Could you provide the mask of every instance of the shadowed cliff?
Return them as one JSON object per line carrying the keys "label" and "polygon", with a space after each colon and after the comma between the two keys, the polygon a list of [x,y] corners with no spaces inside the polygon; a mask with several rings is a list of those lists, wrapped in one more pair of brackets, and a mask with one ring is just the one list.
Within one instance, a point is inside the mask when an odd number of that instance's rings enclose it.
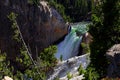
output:
{"label": "shadowed cliff", "polygon": [[12,12],[16,13],[18,15],[16,20],[25,41],[27,45],[28,46],[33,58],[35,59],[37,55],[38,54],[45,48],[57,41],[61,38],[67,34],[67,26],[69,25],[66,25],[63,19],[60,15],[56,10],[52,8],[47,5],[47,2],[41,1],[39,4],[39,5],[29,3],[27,0],[0,0],[0,48],[2,52],[6,52],[8,56],[10,56],[11,59],[15,58],[15,54],[16,56],[18,52],[19,54],[19,48],[20,48],[22,43],[21,42],[19,43],[15,42],[12,38],[13,32],[13,30],[11,26],[12,24],[8,18],[7,16]]}

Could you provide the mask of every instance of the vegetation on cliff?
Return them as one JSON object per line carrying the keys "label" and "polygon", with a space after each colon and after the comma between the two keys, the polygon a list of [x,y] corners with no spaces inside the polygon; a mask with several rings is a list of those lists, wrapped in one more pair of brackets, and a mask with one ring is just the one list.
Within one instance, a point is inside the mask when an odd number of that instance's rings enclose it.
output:
{"label": "vegetation on cliff", "polygon": [[19,67],[22,67],[20,68],[25,70],[20,71],[22,70],[19,70],[16,64],[12,62],[7,59],[8,55],[7,57],[6,53],[0,53],[0,79],[3,80],[1,79],[5,76],[8,76],[14,79],[15,80],[31,80],[29,79],[38,80],[46,80],[47,76],[46,74],[48,74],[47,72],[52,70],[55,65],[56,65],[57,61],[55,57],[54,58],[54,53],[55,53],[57,49],[56,50],[56,46],[51,46],[48,48],[44,49],[44,53],[43,51],[41,55],[40,53],[40,57],[37,57],[39,58],[35,61],[34,61],[36,65],[32,64],[32,62],[26,53],[27,52],[25,52],[21,50],[21,53],[18,54],[22,56],[18,57],[17,56],[15,61],[18,63],[19,63]]}
{"label": "vegetation on cliff", "polygon": [[91,1],[89,0],[47,0],[51,6],[52,6],[57,9],[60,14],[61,14],[64,19],[65,20],[69,22],[78,22],[87,20],[91,20],[86,18],[90,17],[90,14],[88,17],[88,15],[91,11]]}
{"label": "vegetation on cliff", "polygon": [[45,80],[47,76],[46,73],[51,70],[52,70],[52,68],[56,65],[57,61],[57,60],[54,55],[56,53],[57,49],[57,47],[55,46],[49,46],[48,48],[44,49],[41,53],[37,55],[37,59],[36,60],[32,60],[34,59],[32,58],[30,53],[29,52],[28,47],[26,47],[26,43],[24,41],[21,33],[19,29],[19,27],[16,20],[17,16],[18,15],[13,12],[12,12],[7,16],[9,20],[10,20],[12,24],[11,27],[13,31],[13,35],[11,37],[17,44],[21,44],[21,46],[19,46],[19,49],[17,54],[13,53],[11,53],[11,55],[15,55],[16,56],[14,60],[10,60],[9,61],[10,57],[8,54],[4,53],[3,53],[0,51],[0,79],[1,79],[5,76],[9,76],[13,78],[15,80],[26,80],[31,78],[37,80],[42,79],[40,80]]}
{"label": "vegetation on cliff", "polygon": [[[106,75],[108,63],[104,55],[109,48],[113,45],[120,42],[120,0],[102,0],[96,4],[95,5],[94,1],[92,5],[90,0],[47,0],[51,6],[52,6],[57,9],[64,19],[65,20],[71,22],[76,22],[80,21],[85,20],[87,15],[91,10],[91,5],[92,7],[92,20],[93,24],[89,26],[89,31],[90,33],[93,37],[93,42],[90,47],[91,49],[91,63],[87,70],[85,72],[81,69],[79,68],[80,75],[81,73],[85,73],[86,80],[90,79],[91,80],[93,79],[96,80],[102,77],[105,77]],[[9,22],[11,22],[6,25],[9,26],[5,29],[3,25],[7,23],[3,23],[2,26],[0,24],[0,40],[2,35],[2,37],[10,36],[8,42],[6,40],[6,44],[9,43],[10,47],[8,45],[5,51],[4,49],[0,51],[0,79],[4,78],[2,77],[6,75],[7,75],[11,77],[16,80],[33,79],[38,80],[40,79],[45,80],[46,78],[46,73],[50,70],[56,65],[57,61],[57,60],[54,56],[57,50],[56,46],[49,46],[49,47],[45,49],[39,55],[37,52],[36,57],[37,57],[34,61],[29,53],[30,51],[26,45],[20,33],[19,27],[16,20],[17,16],[18,15],[13,12],[8,15],[1,14],[3,15],[5,16],[1,22]],[[31,27],[29,31],[27,32],[32,31],[33,30],[33,32],[32,37],[34,34],[35,30],[32,29],[34,29],[36,26],[35,22],[39,18],[35,18],[34,17],[35,21],[30,20],[36,15],[35,11],[37,11],[37,9],[32,9],[37,7],[34,6],[38,6],[40,0],[29,0],[29,10],[33,10],[34,14],[33,15],[29,14],[27,14],[28,19],[29,23],[34,23],[33,27],[30,24],[26,25]],[[0,9],[4,7],[5,7],[5,11],[9,9],[4,6],[0,5]],[[14,60],[9,59],[14,56]],[[34,46],[34,51],[38,52],[37,51]],[[16,49],[11,50],[9,50],[13,48],[15,48]],[[30,7],[32,3],[33,7]],[[5,13],[5,14],[9,13],[9,11]],[[42,19],[46,21],[48,19]],[[24,20],[23,22],[19,22],[19,23],[24,23]],[[6,17],[7,17],[8,20],[6,21]],[[53,19],[56,20],[55,16]],[[38,25],[45,24],[43,23],[42,23]],[[0,49],[2,49],[1,46],[0,44]],[[10,5],[6,3],[5,5]],[[1,3],[2,5],[2,1],[0,1]],[[0,11],[0,13],[2,13],[2,11]],[[31,40],[31,44],[33,44],[32,42]],[[62,61],[62,57],[61,55],[61,59]],[[35,33],[36,34],[38,35],[38,33]],[[31,39],[34,37],[29,38]],[[44,35],[40,36],[43,37],[43,36]],[[1,15],[0,18],[2,17]],[[20,20],[21,21],[24,19]],[[21,25],[24,26],[23,24]],[[6,53],[4,52],[7,51]]]}
{"label": "vegetation on cliff", "polygon": [[[35,28],[37,24],[35,24],[38,19],[38,15],[35,14],[40,13],[35,11],[39,11],[38,7],[35,7],[40,5],[39,0],[28,0],[29,5],[25,0],[25,3],[17,3],[17,1],[11,1],[7,3],[6,1],[0,1],[1,7],[0,5],[0,10],[2,10],[3,10],[4,7],[6,9],[3,11],[3,13],[1,11],[0,12],[3,16],[3,18],[7,23],[4,22],[0,25],[0,27],[1,31],[4,26],[10,29],[7,30],[8,31],[9,37],[9,41],[10,43],[8,47],[5,51],[1,50],[0,57],[0,79],[1,79],[6,75],[11,77],[15,80],[24,80],[31,79],[31,78],[35,80],[45,80],[47,76],[46,75],[47,72],[51,70],[56,65],[57,61],[55,57],[54,56],[54,52],[55,54],[57,50],[56,46],[51,46],[43,50],[44,51],[37,55],[36,59],[33,60],[31,52],[30,46],[25,43],[21,30],[29,26],[32,33],[32,37],[36,30],[33,28]],[[88,11],[88,8],[87,1],[81,0],[77,0],[77,2],[67,1],[68,0],[63,1],[59,0],[60,1],[49,1],[49,3],[50,5],[55,7],[61,14],[66,21],[79,21],[81,16],[83,16],[87,15]],[[49,12],[49,8],[45,4],[43,5],[41,4],[43,8],[43,12],[47,10],[48,11],[46,14],[50,13]],[[47,21],[45,13],[44,13],[42,17],[43,17],[42,20]],[[28,20],[28,24],[27,26],[23,26],[27,24],[26,20]],[[29,9],[28,13],[26,13],[26,9]],[[56,20],[56,17],[52,17],[52,19]],[[27,15],[27,19],[24,14],[25,12]],[[6,37],[8,36],[6,33],[6,35],[2,37]],[[32,47],[34,50],[35,52],[35,48],[33,48],[33,44]],[[21,17],[22,15],[22,18],[18,18],[16,17]],[[30,40],[34,37],[31,38],[26,41]],[[36,18],[32,19],[30,19],[34,17],[33,16]],[[44,11],[44,8],[48,8],[46,9]],[[41,23],[39,25],[43,24],[45,23]],[[4,52],[7,51],[6,53],[1,53]],[[81,9],[79,12],[79,8]],[[6,10],[8,10],[8,11],[4,11]],[[5,30],[3,30],[3,31],[7,31]],[[27,8],[26,6],[27,3]],[[69,6],[66,5],[68,4]],[[75,14],[73,13],[76,12]],[[26,22],[25,24],[23,23]],[[4,25],[7,24],[9,25]],[[11,49],[13,50],[8,50]],[[64,1],[64,5],[63,3]],[[0,17],[1,19],[1,15]],[[37,18],[35,17],[37,16]],[[79,17],[77,17],[78,15]],[[1,21],[3,21],[2,19]],[[29,24],[30,22],[30,26]],[[17,13],[19,14],[16,14]],[[71,13],[73,14],[70,14]],[[58,21],[59,23],[59,20]],[[34,24],[31,24],[32,23]],[[43,38],[43,35],[42,36]],[[42,45],[42,42],[41,43]],[[15,49],[12,49],[13,48]],[[37,53],[37,50],[36,51]]]}
{"label": "vegetation on cliff", "polygon": [[93,25],[90,26],[90,30],[89,31],[90,33],[93,37],[93,42],[90,47],[91,49],[91,65],[95,67],[96,71],[99,73],[100,77],[105,77],[106,75],[107,70],[106,70],[108,66],[108,62],[105,57],[105,54],[107,50],[108,49],[113,45],[119,43],[120,41],[120,34],[119,36],[120,32],[120,0],[105,0],[103,1],[101,0],[100,3],[93,7],[93,11],[92,18]]}
{"label": "vegetation on cliff", "polygon": [[[52,6],[50,7],[54,7],[62,16],[67,23],[67,21],[70,22],[78,22],[88,20],[92,20],[90,18],[91,14],[90,16],[91,12],[91,6],[92,8],[91,4],[91,0],[45,0],[43,1],[48,1],[48,4]],[[39,1],[41,0],[28,0],[30,4],[32,4],[39,5]]]}

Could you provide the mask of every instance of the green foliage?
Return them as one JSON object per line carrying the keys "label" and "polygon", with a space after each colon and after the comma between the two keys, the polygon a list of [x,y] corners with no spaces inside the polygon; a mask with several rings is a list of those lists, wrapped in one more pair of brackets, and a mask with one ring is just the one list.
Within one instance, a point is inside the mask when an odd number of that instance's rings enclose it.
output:
{"label": "green foliage", "polygon": [[49,71],[51,69],[56,65],[57,61],[57,60],[54,55],[55,55],[55,54],[57,51],[57,47],[55,46],[49,46],[49,47],[44,49],[44,51],[40,53],[40,57],[38,57],[37,64],[39,67],[39,68],[45,72]]}
{"label": "green foliage", "polygon": [[108,63],[104,55],[105,55],[106,52],[111,46],[120,42],[120,28],[119,30],[120,26],[120,4],[119,6],[120,1],[118,0],[105,0],[100,2],[102,3],[98,5],[93,8],[93,12],[92,19],[93,24],[90,26],[89,31],[90,33],[93,37],[93,42],[90,46],[91,52],[91,65],[92,63],[94,68],[95,67],[100,76],[101,77],[102,77],[106,74],[107,64]]}
{"label": "green foliage", "polygon": [[55,0],[48,0],[49,4],[49,5],[53,6],[57,11],[58,9],[58,11],[62,16],[64,20],[70,22],[71,20],[69,15],[66,15],[65,10],[65,6],[64,8],[63,4],[59,3]]}
{"label": "green foliage", "polygon": [[20,42],[20,39],[18,38],[19,36],[19,32],[17,28],[17,21],[16,23],[17,14],[16,14],[13,12],[12,12],[7,16],[9,20],[10,20],[12,24],[12,28],[14,32],[13,37],[12,38],[18,42]]}
{"label": "green foliage", "polygon": [[[56,64],[57,60],[54,55],[57,51],[57,48],[54,44],[53,46],[49,46],[49,47],[44,49],[43,52],[41,52],[39,57],[38,58],[36,62],[36,67],[32,67],[32,69],[27,69],[24,74],[26,74],[28,78],[31,78],[35,80],[41,79],[42,80],[46,80],[47,76],[46,77],[47,72],[49,72],[52,68],[53,70],[53,68]],[[39,73],[41,74],[38,74],[37,70],[39,70]]]}
{"label": "green foliage", "polygon": [[3,80],[1,79],[5,76],[9,76],[13,78],[15,80],[23,80],[23,74],[21,72],[17,71],[15,75],[14,73],[14,69],[15,70],[13,66],[12,67],[10,61],[9,61],[5,58],[8,57],[4,54],[6,53],[2,54],[4,55],[0,54],[0,59],[2,59],[0,62],[0,80]]}
{"label": "green foliage", "polygon": [[[73,22],[77,22],[83,20],[83,17],[87,15],[86,14],[90,11],[88,11],[88,1],[86,0],[72,0],[74,1],[68,0],[62,0],[59,2],[65,6],[65,13],[71,17],[72,21]],[[58,1],[59,1],[60,0],[58,0]],[[89,8],[90,8],[90,7],[89,6]]]}
{"label": "green foliage", "polygon": [[86,70],[84,69],[83,68],[81,63],[78,69],[79,75],[85,74]]}
{"label": "green foliage", "polygon": [[48,1],[50,5],[54,6],[62,16],[64,19],[64,20],[69,22],[72,21],[73,22],[77,22],[83,20],[84,18],[87,14],[87,13],[91,11],[91,1],[83,0],[71,0],[73,1],[69,0],[46,0]]}
{"label": "green foliage", "polygon": [[[1,61],[3,61],[3,60],[5,61],[0,64],[0,67],[1,71],[3,71],[3,73],[1,73],[0,79],[1,77],[2,79],[2,76],[6,75],[11,77],[15,80],[28,80],[32,78],[34,80],[46,80],[46,73],[49,71],[56,65],[57,61],[57,60],[54,55],[56,53],[57,49],[57,47],[55,46],[51,46],[43,50],[45,51],[41,52],[36,62],[36,65],[33,65],[31,60],[27,53],[27,51],[24,44],[23,43],[21,35],[20,37],[19,26],[17,24],[16,17],[17,19],[17,15],[13,12],[11,12],[8,16],[8,17],[12,24],[11,29],[12,27],[13,33],[12,37],[13,39],[16,43],[22,45],[20,46],[19,46],[18,50],[18,54],[17,52],[14,62],[15,62],[14,66],[9,60],[4,60],[4,59],[4,57],[0,58]],[[20,68],[18,70],[16,67],[16,66]],[[5,56],[8,57],[10,56]],[[15,54],[14,52],[13,54]]]}
{"label": "green foliage", "polygon": [[20,54],[17,54],[20,56],[16,56],[16,62],[20,64],[24,67],[29,67],[32,63],[27,53],[27,52],[24,47],[21,47],[20,52]]}
{"label": "green foliage", "polygon": [[103,27],[103,18],[104,20],[102,13],[103,15],[102,9],[102,5],[98,5],[100,6],[96,6],[94,12],[94,14],[92,16],[93,25],[90,25],[89,31],[90,33],[93,37],[93,41],[91,45],[90,44],[91,56],[90,54],[91,58],[91,65],[92,63],[98,72],[100,76],[104,76],[102,75],[105,74],[107,66],[106,61],[106,59],[104,55],[105,53],[108,48],[106,43],[108,43],[109,39],[108,41],[106,34],[108,34],[104,31],[108,29],[105,29],[105,27]]}
{"label": "green foliage", "polygon": [[87,68],[88,69],[83,69],[82,64],[81,64],[78,69],[79,75],[80,75],[84,74],[84,78],[85,76],[84,80],[98,80],[99,78],[99,76],[96,70],[94,69],[96,68],[94,68],[89,65]]}
{"label": "green foliage", "polygon": [[24,74],[19,71],[17,71],[15,75],[14,74],[13,79],[18,80],[24,80],[24,76],[23,78]]}
{"label": "green foliage", "polygon": [[[8,17],[12,24],[12,26],[11,26],[14,32],[13,32],[13,35],[12,36],[13,39],[17,43],[21,44],[21,46],[19,47],[19,53],[17,55],[15,61],[22,66],[25,67],[25,68],[29,66],[33,63],[31,61],[27,53],[26,49],[23,43],[22,43],[22,40],[21,41],[20,32],[19,32],[18,27],[20,27],[17,25],[17,21],[16,22],[17,14],[14,13],[14,12],[11,12],[7,17]],[[22,43],[22,44],[21,43]]]}
{"label": "green foliage", "polygon": [[67,76],[68,80],[69,80],[74,76],[72,75],[71,75],[68,71]]}
{"label": "green foliage", "polygon": [[95,69],[96,68],[90,67],[89,66],[86,70],[85,75],[84,73],[85,80],[98,80],[99,78],[99,76]]}
{"label": "green foliage", "polygon": [[83,49],[83,53],[85,54],[86,53],[90,53],[90,49],[89,44],[84,44],[86,43],[82,42],[81,45]]}
{"label": "green foliage", "polygon": [[98,80],[99,76],[95,69],[96,68],[94,68],[90,66],[87,67],[87,69],[83,69],[82,64],[81,64],[78,69],[79,75],[85,74],[84,75],[85,79],[83,80]]}
{"label": "green foliage", "polygon": [[40,80],[38,79],[42,80],[46,80],[46,77],[45,72],[42,71],[38,71],[41,73],[39,74],[37,70],[38,70],[38,66],[35,67],[33,67],[29,69],[26,69],[24,73],[25,77],[25,80],[33,79],[34,80]]}
{"label": "green foliage", "polygon": [[9,62],[7,66],[5,62],[6,58],[6,55],[2,55],[1,53],[0,58],[0,72],[1,76],[0,74],[0,80],[2,80],[2,78],[3,76],[8,74],[11,75],[9,69],[8,71],[7,67],[9,64]]}
{"label": "green foliage", "polygon": [[[14,67],[16,65],[13,65],[7,60],[6,59],[7,56],[5,55],[0,55],[0,75],[1,73],[0,78],[1,80],[3,76],[6,75],[11,77],[15,80],[28,80],[30,79],[37,80],[41,79],[39,80],[46,80],[47,76],[46,77],[47,72],[51,70],[56,64],[57,60],[54,56],[54,54],[55,54],[57,50],[56,46],[51,46],[45,49],[44,50],[40,55],[40,56],[37,61],[36,63],[38,64],[35,66],[34,67],[31,63],[31,60],[30,60],[28,55],[26,55],[26,52],[21,52],[21,54],[23,54],[18,57],[16,57],[16,61],[24,67],[27,67],[24,72],[22,72]],[[14,75],[14,70],[16,70],[16,72]],[[39,74],[38,72],[39,69]]]}
{"label": "green foliage", "polygon": [[[17,14],[16,14],[13,12],[12,12],[7,16],[10,20],[11,21],[15,22],[16,18],[17,18]],[[16,27],[16,23],[13,23],[12,27]],[[14,24],[15,24],[15,25],[14,26]]]}
{"label": "green foliage", "polygon": [[[58,10],[58,12],[62,15],[63,19],[67,22],[72,22],[70,21],[74,22],[77,22],[83,20],[84,18],[87,14],[87,13],[91,11],[91,1],[83,0],[72,0],[74,1],[68,0],[45,0],[48,1],[49,4]],[[39,1],[41,0],[28,0],[28,3],[31,4],[39,5]]]}

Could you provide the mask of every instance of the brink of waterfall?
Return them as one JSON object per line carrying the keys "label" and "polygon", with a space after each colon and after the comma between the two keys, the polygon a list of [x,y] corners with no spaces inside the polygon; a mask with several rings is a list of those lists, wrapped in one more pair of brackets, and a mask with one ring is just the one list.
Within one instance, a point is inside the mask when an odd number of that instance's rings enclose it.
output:
{"label": "brink of waterfall", "polygon": [[70,58],[78,55],[79,50],[79,46],[82,40],[82,35],[86,33],[88,31],[88,27],[86,26],[90,23],[86,22],[79,22],[81,23],[76,23],[71,25],[71,30],[62,42],[57,45],[58,50],[56,54],[55,55],[56,58],[59,59],[62,57],[62,60],[66,60]]}
{"label": "brink of waterfall", "polygon": [[[86,54],[79,56],[77,56],[79,52],[79,47],[81,43],[83,36],[88,30],[87,24],[88,25],[89,23],[87,22],[79,22],[81,23],[76,23],[71,25],[71,30],[62,42],[57,45],[58,50],[56,54],[55,53],[55,57],[59,60],[60,58],[60,61],[62,56],[62,61],[59,62],[55,68],[54,66],[54,69],[48,78],[48,80],[52,80],[57,77],[60,79],[58,80],[68,80],[67,75],[68,71],[72,76],[73,74],[73,78],[69,80],[79,80],[77,79],[81,80],[84,79],[83,75],[79,75],[78,69],[81,64],[84,70],[85,69],[86,69],[90,62],[89,55],[90,54]],[[70,29],[69,27],[68,29]]]}

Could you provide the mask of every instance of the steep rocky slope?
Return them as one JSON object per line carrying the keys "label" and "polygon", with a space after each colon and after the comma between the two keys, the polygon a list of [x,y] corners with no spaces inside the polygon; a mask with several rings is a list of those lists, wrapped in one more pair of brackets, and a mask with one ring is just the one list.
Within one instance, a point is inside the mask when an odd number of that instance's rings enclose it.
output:
{"label": "steep rocky slope", "polygon": [[12,23],[10,21],[7,16],[12,12],[16,13],[18,15],[16,21],[17,19],[17,23],[20,28],[21,31],[24,39],[27,45],[29,45],[29,47],[31,51],[32,55],[34,58],[35,60],[36,54],[36,53],[40,53],[43,49],[43,48],[47,47],[51,44],[52,44],[57,41],[61,38],[67,34],[67,26],[64,21],[60,15],[55,9],[51,8],[47,5],[47,2],[42,1],[38,4],[40,5],[33,4],[28,2],[28,0],[0,0],[0,48],[2,52],[5,52],[10,56],[14,58],[14,54],[19,53],[19,51],[18,50],[21,45],[21,43],[16,43],[12,38],[13,33],[13,29],[11,27]]}

